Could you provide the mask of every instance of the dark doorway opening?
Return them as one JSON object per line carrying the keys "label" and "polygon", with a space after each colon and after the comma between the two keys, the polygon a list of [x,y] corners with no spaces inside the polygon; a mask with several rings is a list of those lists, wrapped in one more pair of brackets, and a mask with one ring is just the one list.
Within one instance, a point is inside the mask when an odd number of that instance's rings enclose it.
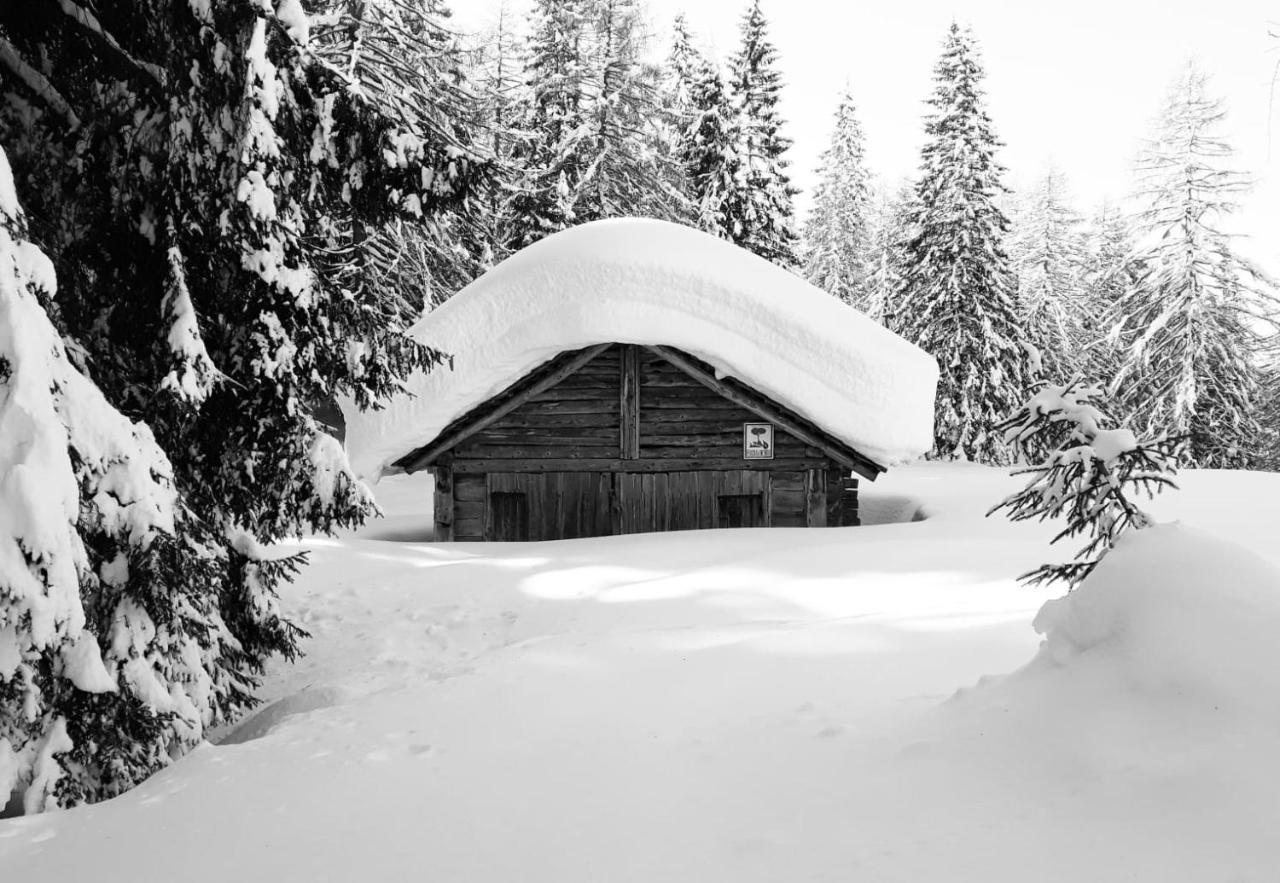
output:
{"label": "dark doorway opening", "polygon": [[490,507],[492,522],[492,539],[496,541],[511,542],[523,542],[529,540],[529,510],[527,494],[517,492],[493,492],[490,497]]}
{"label": "dark doorway opening", "polygon": [[763,494],[745,494],[743,495],[719,495],[717,499],[718,527],[723,528],[756,527],[764,526],[765,522],[764,515]]}

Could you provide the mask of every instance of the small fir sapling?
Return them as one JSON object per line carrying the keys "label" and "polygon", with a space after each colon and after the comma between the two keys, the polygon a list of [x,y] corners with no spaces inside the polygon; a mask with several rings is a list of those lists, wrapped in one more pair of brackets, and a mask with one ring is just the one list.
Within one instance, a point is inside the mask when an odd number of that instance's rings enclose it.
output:
{"label": "small fir sapling", "polygon": [[1166,487],[1177,487],[1173,480],[1183,439],[1164,435],[1140,440],[1127,428],[1103,428],[1107,419],[1095,402],[1102,394],[1101,388],[1086,386],[1078,375],[1065,385],[1044,384],[1033,397],[995,428],[1027,454],[1039,448],[1049,452],[1040,464],[1017,470],[1013,474],[1032,476],[1023,488],[990,509],[987,516],[1004,509],[1012,521],[1066,517],[1066,525],[1050,542],[1083,535],[1089,540],[1070,562],[1044,565],[1019,577],[1030,586],[1063,581],[1072,589],[1085,579],[1128,528],[1143,529],[1152,523],[1151,517],[1133,501],[1137,491],[1152,497]]}

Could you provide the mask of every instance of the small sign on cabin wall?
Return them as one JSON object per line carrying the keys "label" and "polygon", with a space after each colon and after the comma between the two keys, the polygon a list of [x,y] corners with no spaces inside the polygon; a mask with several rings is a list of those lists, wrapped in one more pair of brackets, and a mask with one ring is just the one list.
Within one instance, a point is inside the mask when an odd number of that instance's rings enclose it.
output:
{"label": "small sign on cabin wall", "polygon": [[774,427],[769,423],[743,423],[743,457],[747,460],[774,460]]}

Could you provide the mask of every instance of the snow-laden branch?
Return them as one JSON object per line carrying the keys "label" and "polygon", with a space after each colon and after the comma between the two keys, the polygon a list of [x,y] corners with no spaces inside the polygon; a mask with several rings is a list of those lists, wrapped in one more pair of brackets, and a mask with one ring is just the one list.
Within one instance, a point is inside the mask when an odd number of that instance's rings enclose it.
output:
{"label": "snow-laden branch", "polygon": [[69,104],[52,84],[38,71],[28,64],[8,41],[0,36],[0,64],[9,70],[46,105],[65,120],[70,128],[75,129],[80,126],[80,119]]}
{"label": "snow-laden branch", "polygon": [[167,79],[164,71],[160,66],[137,59],[126,50],[102,25],[94,14],[71,0],[56,0],[61,11],[75,22],[85,33],[107,48],[110,53],[144,75],[158,86],[162,87],[166,85]]}

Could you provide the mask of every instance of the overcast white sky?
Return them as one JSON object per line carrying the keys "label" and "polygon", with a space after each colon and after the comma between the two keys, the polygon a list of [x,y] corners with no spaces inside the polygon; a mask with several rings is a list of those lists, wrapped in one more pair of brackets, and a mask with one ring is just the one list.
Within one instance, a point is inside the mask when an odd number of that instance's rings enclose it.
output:
{"label": "overcast white sky", "polygon": [[[923,100],[932,92],[932,69],[951,19],[972,25],[984,55],[991,114],[1005,146],[1001,154],[1012,187],[1033,181],[1051,161],[1067,174],[1080,208],[1086,211],[1105,198],[1122,199],[1129,187],[1134,156],[1180,66],[1193,55],[1211,76],[1211,89],[1226,100],[1229,115],[1223,130],[1237,150],[1238,167],[1254,174],[1258,183],[1238,221],[1251,240],[1248,250],[1280,273],[1280,93],[1273,114],[1270,99],[1273,72],[1280,55],[1280,39],[1269,37],[1269,30],[1280,30],[1280,4],[1258,0],[1074,0],[1070,2],[987,0],[902,0],[854,3],[843,0],[762,0],[785,83],[782,100],[785,131],[795,142],[791,157],[794,181],[808,192],[819,154],[826,144],[838,93],[848,82],[867,136],[869,164],[876,173],[891,179],[914,174],[922,135]],[[704,46],[723,58],[734,52],[746,0],[647,0],[656,53],[665,54],[671,20],[682,10]],[[455,21],[466,30],[490,20],[498,0],[455,0]],[[515,0],[508,7],[523,12],[524,4]],[[808,205],[807,192],[798,199],[802,210]]]}

